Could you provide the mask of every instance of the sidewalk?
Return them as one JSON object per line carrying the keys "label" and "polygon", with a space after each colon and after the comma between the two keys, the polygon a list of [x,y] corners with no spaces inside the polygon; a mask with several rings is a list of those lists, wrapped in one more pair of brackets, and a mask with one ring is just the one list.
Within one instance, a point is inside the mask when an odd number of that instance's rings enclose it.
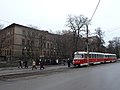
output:
{"label": "sidewalk", "polygon": [[15,74],[20,74],[25,73],[23,74],[27,73],[31,73],[34,72],[32,73],[36,72],[40,72],[43,71],[41,72],[46,71],[50,70],[48,71],[62,68],[67,68],[67,66],[61,65],[47,65],[49,66],[45,65],[44,67],[46,68],[44,70],[40,70],[39,67],[40,66],[37,66],[37,70],[32,70],[32,67],[30,66],[27,68],[22,68],[14,67],[10,67],[0,68],[0,76],[10,75]]}

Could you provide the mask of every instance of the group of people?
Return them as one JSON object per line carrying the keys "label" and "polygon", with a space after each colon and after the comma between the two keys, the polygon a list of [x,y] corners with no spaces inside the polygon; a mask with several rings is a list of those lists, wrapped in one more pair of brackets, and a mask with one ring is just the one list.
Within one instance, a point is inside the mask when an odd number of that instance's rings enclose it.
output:
{"label": "group of people", "polygon": [[[18,68],[28,68],[28,63],[25,59],[25,61],[19,60],[18,63]],[[35,60],[32,60],[32,70],[35,69],[37,69],[37,64]],[[44,69],[43,62],[40,58],[39,62],[40,70],[43,69]]]}
{"label": "group of people", "polygon": [[[36,61],[34,59],[32,62],[32,70],[35,69],[37,69],[36,65]],[[44,61],[40,59],[39,62],[40,68],[41,69],[39,70],[44,69],[43,62]]]}
{"label": "group of people", "polygon": [[[19,63],[18,68],[24,68],[22,67],[27,68],[28,68],[28,63],[25,59],[24,63],[22,60],[19,60],[18,65]],[[35,60],[32,60],[32,70],[36,69],[35,70],[37,69],[37,64]],[[44,69],[43,62],[44,61],[40,59],[38,63],[39,63],[40,69],[39,67],[40,71],[42,69]],[[68,57],[67,62],[68,67],[70,67],[71,63],[70,59]],[[64,66],[66,62],[64,59],[63,62]]]}
{"label": "group of people", "polygon": [[66,65],[66,62],[69,68],[71,65],[71,60],[69,58],[66,60],[64,58],[63,62],[63,65]]}
{"label": "group of people", "polygon": [[26,60],[24,62],[21,60],[19,60],[18,63],[18,65],[19,63],[18,68],[24,68],[22,67],[27,68],[28,68],[28,64]]}

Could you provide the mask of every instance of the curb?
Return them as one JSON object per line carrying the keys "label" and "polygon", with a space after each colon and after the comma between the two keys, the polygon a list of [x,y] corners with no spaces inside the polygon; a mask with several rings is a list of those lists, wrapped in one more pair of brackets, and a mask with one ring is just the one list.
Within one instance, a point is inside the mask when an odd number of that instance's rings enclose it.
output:
{"label": "curb", "polygon": [[54,67],[55,68],[50,67],[52,68],[48,68],[44,70],[32,70],[28,72],[22,72],[12,73],[0,75],[0,80],[4,80],[3,81],[16,78],[28,77],[38,75],[42,75],[51,74],[55,72],[61,72],[62,70],[68,68],[65,66],[61,66],[56,68]]}

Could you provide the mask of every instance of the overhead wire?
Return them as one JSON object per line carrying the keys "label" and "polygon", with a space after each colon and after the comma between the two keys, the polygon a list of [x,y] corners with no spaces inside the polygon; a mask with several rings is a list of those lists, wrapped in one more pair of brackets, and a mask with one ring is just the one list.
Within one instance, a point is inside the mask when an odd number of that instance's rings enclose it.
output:
{"label": "overhead wire", "polygon": [[105,30],[105,32],[110,33],[119,29],[120,29],[120,26],[117,27]]}
{"label": "overhead wire", "polygon": [[89,21],[90,22],[91,22],[95,14],[100,3],[100,0],[99,0],[97,5]]}
{"label": "overhead wire", "polygon": [[0,21],[2,21],[8,23],[12,23],[12,22],[0,19]]}
{"label": "overhead wire", "polygon": [[[90,20],[88,21],[91,22],[95,14],[100,3],[100,0],[99,0],[97,5],[92,15]],[[105,32],[110,33],[119,29],[120,29],[120,26],[117,27],[113,28],[115,29],[109,29],[106,31]],[[108,31],[109,31],[110,32],[108,32]]]}

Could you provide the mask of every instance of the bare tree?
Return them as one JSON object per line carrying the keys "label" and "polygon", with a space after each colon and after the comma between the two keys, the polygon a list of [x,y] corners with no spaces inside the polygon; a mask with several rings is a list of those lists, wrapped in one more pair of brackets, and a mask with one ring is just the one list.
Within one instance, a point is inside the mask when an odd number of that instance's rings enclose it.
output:
{"label": "bare tree", "polygon": [[104,43],[105,43],[103,38],[104,34],[104,33],[99,26],[96,30],[95,28],[95,31],[97,35],[98,39],[99,37],[97,44],[98,51],[101,51]]}
{"label": "bare tree", "polygon": [[110,40],[108,45],[107,48],[108,52],[112,53],[116,53],[118,58],[120,58],[120,37],[114,37],[113,40]]}
{"label": "bare tree", "polygon": [[4,26],[3,24],[0,24],[0,30],[2,30]]}
{"label": "bare tree", "polygon": [[81,36],[80,33],[82,30],[81,29],[86,23],[87,25],[89,21],[88,18],[83,16],[84,15],[76,16],[68,15],[67,21],[67,25],[66,25],[71,31],[72,29],[73,35],[74,46],[73,44],[74,48],[73,52],[77,50],[78,48],[78,40],[80,37]]}
{"label": "bare tree", "polygon": [[107,47],[107,51],[111,53],[115,52],[115,49],[114,42],[115,41],[111,40],[107,43],[109,43]]}
{"label": "bare tree", "polygon": [[40,27],[30,24],[27,25],[27,26],[34,29],[40,29]]}
{"label": "bare tree", "polygon": [[66,31],[68,30],[63,30],[62,33],[61,38],[62,36],[62,50],[64,53],[64,58],[66,58],[70,56],[72,56],[74,47],[72,46],[74,45],[73,38],[73,32],[69,31],[70,30]]}
{"label": "bare tree", "polygon": [[118,57],[120,57],[120,37],[114,37],[113,39],[114,43],[115,51]]}

